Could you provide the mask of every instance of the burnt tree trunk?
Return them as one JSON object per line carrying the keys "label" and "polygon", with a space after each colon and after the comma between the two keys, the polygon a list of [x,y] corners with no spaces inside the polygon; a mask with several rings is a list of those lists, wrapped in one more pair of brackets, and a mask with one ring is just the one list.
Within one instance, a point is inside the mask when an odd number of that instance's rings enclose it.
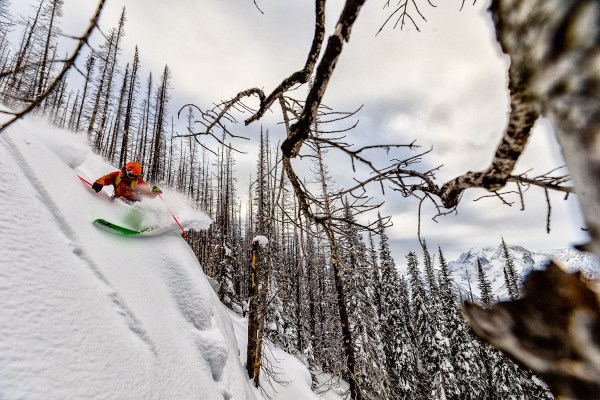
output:
{"label": "burnt tree trunk", "polygon": [[257,266],[257,260],[259,249],[259,243],[257,239],[252,243],[251,258],[251,264],[249,288],[248,299],[248,334],[247,353],[246,368],[249,378],[253,379],[258,387],[256,382],[259,374],[260,367],[260,363],[257,357],[257,351],[259,322],[258,318],[259,312],[258,295],[259,273]]}

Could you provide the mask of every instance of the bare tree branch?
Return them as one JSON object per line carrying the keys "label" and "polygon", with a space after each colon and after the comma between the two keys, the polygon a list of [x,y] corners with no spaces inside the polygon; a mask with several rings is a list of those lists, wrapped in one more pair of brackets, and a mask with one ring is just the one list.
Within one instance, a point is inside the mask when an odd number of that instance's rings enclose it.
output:
{"label": "bare tree branch", "polygon": [[253,2],[255,6],[260,13],[264,15],[264,13],[260,8],[257,3],[256,0],[253,0]]}
{"label": "bare tree branch", "polygon": [[333,74],[339,58],[343,49],[343,44],[349,40],[352,27],[357,18],[365,0],[347,0],[339,18],[334,34],[330,36],[325,50],[317,69],[314,81],[299,119],[290,128],[290,132],[288,136],[281,146],[283,153],[283,157],[288,157],[292,158],[298,155],[300,148],[308,136],[310,131],[310,127],[314,122],[316,118],[318,109],[321,102],[330,79]]}
{"label": "bare tree branch", "polygon": [[[394,16],[396,17],[395,22],[393,26],[394,30],[400,23],[400,29],[403,30],[407,18],[412,24],[418,32],[420,32],[420,28],[408,10],[409,2],[413,5],[414,10],[419,16],[423,21],[427,22],[427,20],[421,11],[418,4],[415,0],[399,0],[396,7],[384,22],[381,26],[379,30],[377,31],[376,36],[380,33],[393,18]],[[383,8],[391,8],[390,1],[391,0],[387,0],[384,4]],[[437,7],[429,0],[427,0],[428,4],[432,7]]]}
{"label": "bare tree branch", "polygon": [[292,74],[281,82],[279,86],[273,90],[271,94],[264,99],[261,99],[261,104],[259,110],[244,122],[247,125],[261,118],[274,102],[278,98],[295,85],[307,83],[313,72],[320,53],[325,33],[325,0],[315,0],[315,27],[313,39],[308,55],[306,63],[303,69]]}

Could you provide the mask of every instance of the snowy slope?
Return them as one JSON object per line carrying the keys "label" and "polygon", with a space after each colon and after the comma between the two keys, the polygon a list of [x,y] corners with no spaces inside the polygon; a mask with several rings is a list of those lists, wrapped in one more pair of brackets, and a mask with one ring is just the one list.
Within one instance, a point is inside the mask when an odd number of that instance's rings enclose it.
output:
{"label": "snowy slope", "polygon": [[[497,247],[473,248],[461,254],[457,260],[449,262],[448,266],[455,281],[459,285],[464,297],[471,290],[475,297],[479,297],[479,290],[477,286],[477,259],[479,259],[495,294],[503,299],[508,297],[504,279],[504,270],[505,263],[501,243]],[[589,278],[595,279],[600,277],[600,261],[594,255],[567,248],[550,250],[530,251],[521,246],[509,245],[508,247],[516,269],[522,280],[530,270],[542,268],[548,261],[552,259],[558,262],[567,270],[572,272],[580,270]]]}
{"label": "snowy slope", "polygon": [[[211,221],[191,207],[176,193],[165,191],[163,199],[144,200],[139,208],[109,200],[110,187],[96,194],[76,178],[78,173],[90,180],[115,169],[89,150],[84,137],[61,131],[34,119],[21,122],[8,132],[0,134],[0,316],[0,399],[262,399],[261,393],[250,385],[241,363],[243,343],[237,343],[236,334],[243,340],[244,320],[236,320],[234,325],[227,309],[220,304],[194,256],[167,211],[172,210],[186,228],[206,228]],[[90,221],[100,217],[135,228],[158,223],[171,227],[161,236],[135,238],[118,236],[94,227]],[[321,398],[310,392],[310,377],[306,383],[306,368],[300,365],[303,376],[296,384],[311,393],[302,397],[286,396],[287,400]],[[298,360],[284,353],[280,361],[284,370]],[[297,381],[295,374],[286,374],[284,380]]]}
{"label": "snowy slope", "polygon": [[[266,399],[296,400],[309,400],[313,399],[332,400],[341,400],[347,398],[342,395],[348,393],[349,387],[346,382],[330,382],[330,376],[326,374],[320,374],[315,377],[319,383],[313,393],[311,389],[311,376],[305,365],[295,357],[278,348],[268,345],[264,355],[269,365],[276,377],[268,383],[263,380],[263,392]],[[247,328],[247,319],[242,317],[229,310],[238,342],[245,344],[240,349],[240,356],[242,360],[246,360]]]}

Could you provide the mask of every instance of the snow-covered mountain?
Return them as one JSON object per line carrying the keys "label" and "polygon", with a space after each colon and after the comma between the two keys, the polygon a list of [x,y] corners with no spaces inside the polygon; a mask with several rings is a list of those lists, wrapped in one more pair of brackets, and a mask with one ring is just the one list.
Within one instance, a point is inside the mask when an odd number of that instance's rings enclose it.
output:
{"label": "snow-covered mountain", "polygon": [[[477,280],[477,259],[479,259],[488,279],[491,283],[494,294],[503,299],[508,297],[505,284],[504,273],[505,260],[501,243],[495,247],[473,248],[461,254],[457,260],[448,262],[448,267],[464,298],[471,292],[476,297],[480,296]],[[533,251],[517,245],[508,245],[509,252],[512,257],[514,265],[519,275],[522,280],[531,270],[543,268],[551,259],[558,263],[570,272],[580,270],[588,278],[595,279],[600,277],[600,260],[594,255],[569,248]]]}
{"label": "snow-covered mountain", "polygon": [[[115,169],[89,150],[85,136],[59,130],[38,119],[28,118],[0,135],[0,319],[0,399],[56,400],[63,399],[161,399],[262,400],[266,398],[293,400],[342,399],[334,390],[318,395],[311,391],[311,377],[305,365],[296,358],[277,349],[266,354],[281,383],[266,384],[263,391],[253,388],[244,371],[247,320],[226,309],[219,301],[190,248],[182,238],[168,211],[174,213],[186,228],[205,229],[210,222],[206,216],[189,205],[184,197],[165,189],[163,199],[145,200],[135,208],[109,198],[110,187],[96,194],[77,178],[77,173],[91,180]],[[99,217],[122,224],[172,224],[172,228],[159,236],[136,238],[120,236],[99,229],[90,222]]]}

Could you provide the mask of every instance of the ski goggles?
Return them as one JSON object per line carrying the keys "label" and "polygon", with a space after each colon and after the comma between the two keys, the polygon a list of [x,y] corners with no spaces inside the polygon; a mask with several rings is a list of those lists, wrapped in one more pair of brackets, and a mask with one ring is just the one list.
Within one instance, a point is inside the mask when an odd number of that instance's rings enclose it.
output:
{"label": "ski goggles", "polygon": [[128,170],[125,170],[125,176],[129,179],[137,179],[141,176],[139,174],[137,175]]}

